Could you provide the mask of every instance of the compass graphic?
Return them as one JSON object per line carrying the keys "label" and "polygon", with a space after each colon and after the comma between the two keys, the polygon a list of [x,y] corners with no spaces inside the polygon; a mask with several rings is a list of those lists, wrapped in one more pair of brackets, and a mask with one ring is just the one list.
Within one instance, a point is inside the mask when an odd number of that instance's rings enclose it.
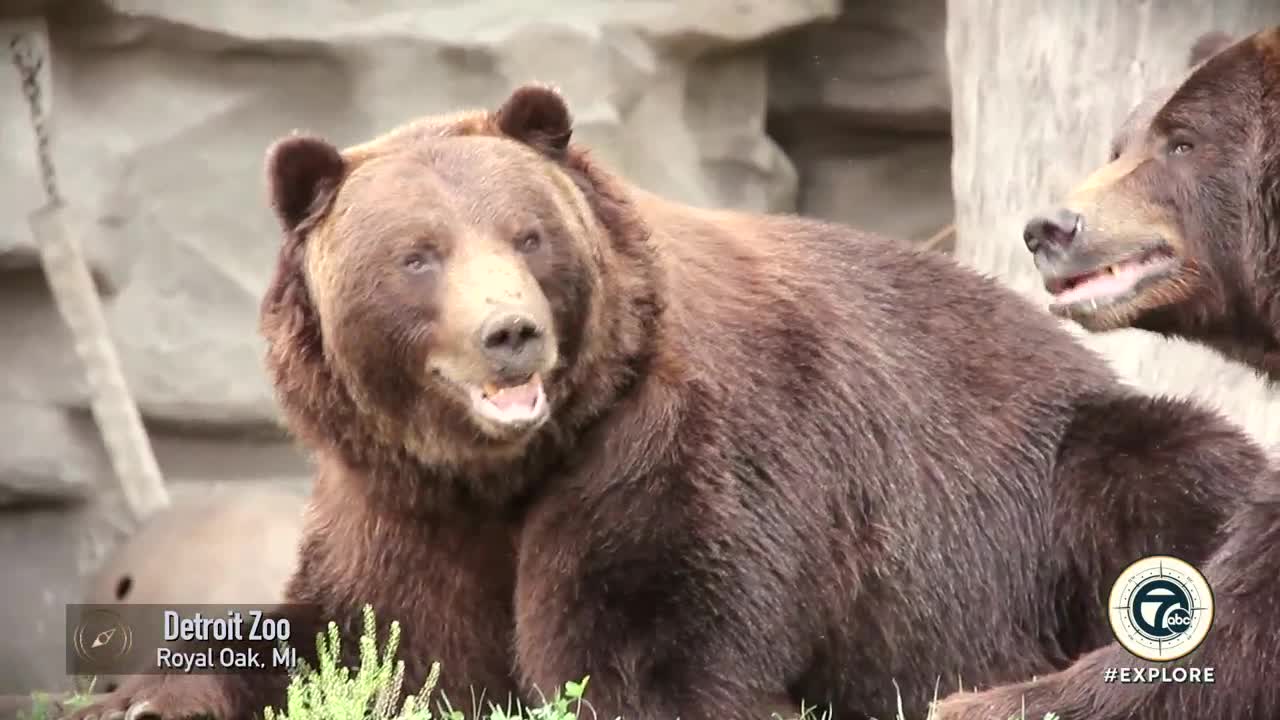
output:
{"label": "compass graphic", "polygon": [[102,665],[121,658],[128,654],[133,645],[132,631],[115,612],[103,609],[92,609],[85,613],[76,627],[72,640],[76,654],[81,660],[97,665]]}
{"label": "compass graphic", "polygon": [[1130,653],[1142,659],[1159,662],[1175,660],[1189,654],[1203,642],[1213,621],[1214,605],[1212,591],[1204,577],[1187,562],[1169,556],[1151,556],[1135,562],[1122,572],[1113,586],[1109,606],[1109,619],[1114,636]]}

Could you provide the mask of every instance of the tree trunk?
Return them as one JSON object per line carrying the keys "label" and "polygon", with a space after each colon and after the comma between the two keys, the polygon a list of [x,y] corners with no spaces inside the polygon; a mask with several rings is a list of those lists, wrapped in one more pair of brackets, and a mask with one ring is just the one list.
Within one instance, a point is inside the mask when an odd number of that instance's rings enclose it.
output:
{"label": "tree trunk", "polygon": [[[1228,4],[1181,1],[1050,0],[949,0],[947,43],[951,79],[954,150],[952,172],[957,215],[955,253],[959,260],[1002,279],[1045,308],[1049,300],[1021,239],[1023,225],[1034,212],[1062,198],[1069,189],[1106,160],[1110,139],[1131,108],[1147,93],[1178,80],[1186,68],[1191,45],[1204,32],[1220,29],[1240,37],[1280,22],[1280,4],[1272,0],[1234,0]],[[1135,330],[1093,335],[1063,323],[1104,355],[1124,378],[1146,391],[1196,397],[1218,406],[1268,444],[1280,443],[1280,395],[1251,370],[1204,347]]]}

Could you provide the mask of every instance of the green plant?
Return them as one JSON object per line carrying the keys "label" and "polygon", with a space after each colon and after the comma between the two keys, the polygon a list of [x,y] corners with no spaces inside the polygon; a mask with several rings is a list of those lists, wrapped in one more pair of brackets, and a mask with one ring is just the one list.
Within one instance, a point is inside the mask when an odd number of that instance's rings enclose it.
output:
{"label": "green plant", "polygon": [[92,703],[91,692],[96,679],[90,681],[86,689],[76,691],[58,701],[53,700],[47,693],[38,692],[32,694],[32,705],[29,713],[20,711],[17,713],[19,720],[51,720]]}
{"label": "green plant", "polygon": [[[465,715],[451,706],[447,698],[442,698],[438,714],[433,712],[428,701],[438,682],[441,665],[433,663],[428,678],[418,693],[401,697],[404,675],[404,662],[395,658],[400,636],[399,621],[390,622],[387,640],[380,652],[378,647],[376,618],[371,605],[363,608],[363,633],[359,640],[359,665],[353,674],[352,669],[341,664],[341,638],[336,623],[330,622],[325,633],[317,633],[317,659],[315,669],[301,661],[289,683],[284,709],[264,708],[263,720],[465,720]],[[513,711],[492,705],[486,720],[577,720],[588,678],[580,682],[569,682],[540,707],[528,709],[518,707]]]}
{"label": "green plant", "polygon": [[[494,706],[490,710],[487,720],[578,720],[585,690],[589,677],[579,682],[568,682],[549,700],[544,700],[544,704],[536,708],[529,709],[517,706],[514,712]],[[455,711],[446,720],[463,720],[462,714]]]}
{"label": "green plant", "polygon": [[407,696],[400,702],[404,670],[404,661],[394,659],[400,637],[399,621],[391,621],[387,640],[380,656],[378,649],[376,617],[371,606],[366,605],[363,610],[364,631],[359,641],[359,666],[353,677],[351,669],[341,664],[341,639],[336,623],[330,622],[325,633],[317,634],[317,667],[313,669],[303,661],[295,670],[287,690],[285,705],[282,712],[270,707],[264,709],[264,720],[433,720],[426,700],[438,680],[439,664],[433,664],[426,683],[418,694]]}

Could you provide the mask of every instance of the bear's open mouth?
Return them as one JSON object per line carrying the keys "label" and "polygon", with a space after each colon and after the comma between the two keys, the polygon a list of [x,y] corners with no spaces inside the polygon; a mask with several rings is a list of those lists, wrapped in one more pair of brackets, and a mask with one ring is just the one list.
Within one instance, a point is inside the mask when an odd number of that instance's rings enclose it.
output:
{"label": "bear's open mouth", "polygon": [[492,382],[485,383],[482,387],[470,386],[469,391],[474,411],[482,418],[503,427],[514,428],[534,425],[545,419],[548,413],[548,404],[546,394],[540,375],[534,372],[525,382],[515,385],[501,386]]}
{"label": "bear's open mouth", "polygon": [[1045,278],[1045,288],[1053,297],[1053,310],[1058,310],[1089,308],[1094,310],[1131,299],[1151,283],[1167,278],[1177,270],[1180,264],[1178,260],[1168,247],[1162,245],[1086,272],[1063,276]]}

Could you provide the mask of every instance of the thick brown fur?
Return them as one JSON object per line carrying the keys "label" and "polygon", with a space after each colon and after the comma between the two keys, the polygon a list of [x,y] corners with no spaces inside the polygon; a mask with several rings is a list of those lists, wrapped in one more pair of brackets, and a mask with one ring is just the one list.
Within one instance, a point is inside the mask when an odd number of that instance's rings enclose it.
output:
{"label": "thick brown fur", "polygon": [[[1280,659],[1280,639],[1273,628],[1280,612],[1277,573],[1280,562],[1280,477],[1269,477],[1253,491],[1243,509],[1232,518],[1225,531],[1225,542],[1203,570],[1215,596],[1215,621],[1203,644],[1186,657],[1169,663],[1153,663],[1135,658],[1116,643],[1091,651],[1065,670],[1037,679],[977,693],[959,693],[945,699],[936,709],[935,720],[1006,720],[1011,717],[1041,718],[1050,711],[1063,720],[1166,720],[1170,718],[1194,718],[1198,720],[1231,720],[1280,717],[1280,689],[1269,671]],[[1106,668],[1158,668],[1214,668],[1214,683],[1180,684],[1167,683],[1105,684],[1102,679]]]}
{"label": "thick brown fur", "polygon": [[[457,707],[475,683],[500,703],[510,692],[527,701],[589,674],[588,699],[599,717],[729,720],[764,717],[781,706],[830,705],[838,718],[891,717],[900,691],[907,713],[920,714],[941,682],[1006,683],[1057,670],[1107,640],[1104,597],[1116,575],[1134,559],[1160,551],[1201,563],[1215,545],[1218,527],[1266,466],[1261,450],[1219,416],[1186,402],[1139,396],[1119,384],[1102,362],[1021,297],[943,257],[818,220],[692,209],[632,188],[570,142],[568,110],[550,89],[525,86],[495,112],[425,119],[342,153],[314,138],[283,139],[268,162],[286,238],[262,311],[270,368],[291,428],[314,452],[319,471],[307,535],[288,599],[317,605],[351,634],[363,603],[402,623],[407,688],[420,684],[432,659],[444,661],[443,686]],[[467,426],[467,407],[425,367],[464,349],[443,341],[459,313],[500,286],[441,293],[462,262],[455,253],[488,246],[485,262],[514,257],[494,238],[525,237],[512,217],[536,214],[546,254],[504,265],[530,314],[542,312],[526,278],[535,277],[554,329],[556,366],[545,374],[551,417],[528,436],[493,438]],[[89,713],[149,701],[157,715],[177,718],[200,706],[236,718],[283,699],[263,677],[185,678],[190,694],[171,692],[155,677],[139,679]],[[390,260],[426,242],[440,249],[436,285],[408,285]],[[423,231],[442,212],[456,220]]]}
{"label": "thick brown fur", "polygon": [[1237,41],[1220,32],[1207,33],[1192,45],[1188,75],[1175,86],[1152,94],[1135,108],[1114,141],[1112,159],[1069,195],[1064,208],[1081,216],[1081,231],[1066,247],[1044,242],[1036,253],[1036,262],[1052,291],[1054,282],[1111,265],[1151,249],[1167,257],[1174,269],[1140,284],[1128,297],[1095,306],[1080,302],[1055,309],[1093,331],[1132,327],[1202,342],[1267,374],[1273,381],[1280,378],[1280,296],[1277,292],[1280,257],[1280,115],[1280,27]]}
{"label": "thick brown fur", "polygon": [[[1182,200],[1193,205],[1176,205],[1187,244],[1201,269],[1181,300],[1143,310],[1133,324],[1198,339],[1276,375],[1274,348],[1280,324],[1280,226],[1276,223],[1280,207],[1280,103],[1273,88],[1280,87],[1280,28],[1229,45],[1219,33],[1199,40],[1190,60],[1204,63],[1155,114],[1194,125],[1202,138],[1189,177],[1203,176],[1198,191]],[[1114,643],[1089,653],[1067,669],[1030,682],[947,698],[938,709],[937,720],[1004,720],[1010,716],[1038,718],[1051,711],[1064,720],[1159,720],[1176,717],[1216,720],[1280,717],[1280,687],[1269,672],[1280,659],[1280,638],[1274,627],[1280,612],[1280,478],[1270,473],[1257,484],[1225,530],[1223,547],[1208,561],[1204,572],[1215,598],[1214,622],[1202,646],[1178,661],[1159,664],[1139,660]],[[1103,684],[1104,668],[1156,666],[1214,668],[1215,683],[1179,685],[1165,683]],[[1130,183],[1125,191],[1143,193],[1143,185]],[[1156,173],[1145,182],[1159,182]]]}

